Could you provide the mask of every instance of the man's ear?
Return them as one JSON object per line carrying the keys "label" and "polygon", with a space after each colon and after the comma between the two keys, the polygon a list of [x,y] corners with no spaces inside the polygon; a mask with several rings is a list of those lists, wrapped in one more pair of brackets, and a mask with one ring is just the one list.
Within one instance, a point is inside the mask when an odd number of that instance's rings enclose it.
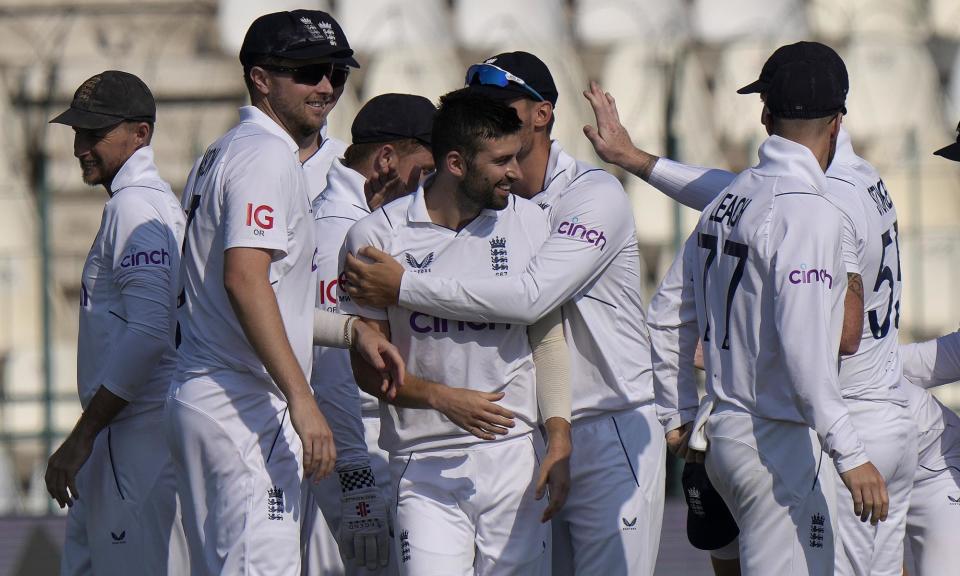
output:
{"label": "man's ear", "polygon": [[376,152],[373,159],[375,171],[379,174],[388,174],[391,168],[395,168],[398,161],[396,150],[392,144],[384,144]]}
{"label": "man's ear", "polygon": [[250,79],[252,84],[257,91],[264,95],[270,94],[270,78],[266,70],[259,66],[253,66],[249,72]]}
{"label": "man's ear", "polygon": [[148,145],[150,142],[152,134],[152,129],[149,123],[145,122],[138,122],[133,130],[137,147]]}
{"label": "man's ear", "polygon": [[452,150],[446,154],[443,160],[446,171],[459,178],[465,178],[467,171],[467,163],[465,157],[458,151]]}
{"label": "man's ear", "polygon": [[550,122],[553,117],[553,105],[548,101],[535,103],[534,126],[537,129],[546,127]]}

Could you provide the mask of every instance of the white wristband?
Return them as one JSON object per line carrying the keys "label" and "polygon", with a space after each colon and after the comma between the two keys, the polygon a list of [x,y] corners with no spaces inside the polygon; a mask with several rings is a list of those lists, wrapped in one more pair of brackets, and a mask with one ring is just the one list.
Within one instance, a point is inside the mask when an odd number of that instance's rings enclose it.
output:
{"label": "white wristband", "polygon": [[335,348],[349,348],[350,342],[348,331],[352,326],[351,320],[355,317],[328,312],[314,307],[313,340],[313,345]]}

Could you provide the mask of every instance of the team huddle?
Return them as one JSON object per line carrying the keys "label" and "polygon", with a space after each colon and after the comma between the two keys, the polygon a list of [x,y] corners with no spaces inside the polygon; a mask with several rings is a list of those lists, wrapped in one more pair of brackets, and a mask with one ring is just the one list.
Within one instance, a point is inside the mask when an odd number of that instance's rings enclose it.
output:
{"label": "team huddle", "polygon": [[[439,96],[438,107],[422,96],[386,93],[368,101],[353,120],[350,145],[326,135],[326,122],[357,63],[341,25],[325,11],[299,10],[261,15],[246,32],[239,56],[251,105],[240,108],[239,121],[196,160],[179,201],[156,167],[150,143],[158,115],[150,89],[132,73],[106,70],[80,85],[68,110],[50,121],[71,126],[85,184],[104,186],[110,196],[83,272],[77,361],[82,418],[48,463],[46,488],[62,507],[70,506],[61,574],[346,574],[654,574],[663,515],[666,450],[682,458],[689,541],[710,554],[716,574],[902,574],[906,545],[919,575],[947,574],[960,562],[960,549],[948,540],[960,526],[960,420],[925,389],[960,379],[960,333],[902,347],[898,342],[901,283],[899,228],[892,198],[874,168],[856,155],[842,122],[849,83],[844,62],[826,45],[804,41],[779,48],[741,94],[760,94],[767,133],[757,165],[739,174],[689,166],[636,149],[619,120],[614,99],[594,83],[584,93],[598,120],[583,130],[599,155],[702,214],[647,307],[632,207],[617,177],[570,156],[551,135],[559,95],[548,66],[530,52],[501,53],[466,69],[464,88]],[[960,161],[960,139],[936,154]]]}

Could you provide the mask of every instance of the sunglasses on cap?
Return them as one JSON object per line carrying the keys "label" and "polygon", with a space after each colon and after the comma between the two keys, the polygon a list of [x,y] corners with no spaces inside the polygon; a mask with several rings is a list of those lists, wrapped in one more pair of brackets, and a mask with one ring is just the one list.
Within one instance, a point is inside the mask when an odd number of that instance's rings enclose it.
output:
{"label": "sunglasses on cap", "polygon": [[497,86],[502,88],[507,87],[511,81],[525,90],[537,100],[541,102],[546,100],[542,95],[529,85],[522,79],[507,71],[492,64],[483,63],[470,66],[466,75],[466,86],[477,84],[484,85]]}
{"label": "sunglasses on cap", "polygon": [[261,65],[260,67],[274,72],[287,73],[291,74],[291,78],[295,83],[313,86],[321,82],[324,77],[328,78],[332,87],[337,88],[341,87],[345,84],[349,74],[349,70],[346,66],[329,63],[314,64],[297,67],[291,67],[267,65]]}

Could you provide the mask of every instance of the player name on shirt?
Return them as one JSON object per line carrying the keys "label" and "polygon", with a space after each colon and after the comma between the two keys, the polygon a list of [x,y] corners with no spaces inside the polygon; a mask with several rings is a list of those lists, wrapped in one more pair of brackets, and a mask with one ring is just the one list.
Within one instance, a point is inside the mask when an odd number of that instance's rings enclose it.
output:
{"label": "player name on shirt", "polygon": [[746,209],[752,201],[752,198],[740,197],[728,192],[717,205],[710,215],[709,220],[723,224],[724,223],[731,228],[736,227]]}

